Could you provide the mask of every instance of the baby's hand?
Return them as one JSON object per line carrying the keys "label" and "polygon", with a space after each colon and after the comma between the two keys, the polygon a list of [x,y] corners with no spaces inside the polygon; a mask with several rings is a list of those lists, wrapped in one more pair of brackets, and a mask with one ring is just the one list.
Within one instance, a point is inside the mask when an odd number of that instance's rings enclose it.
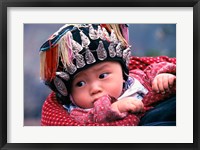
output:
{"label": "baby's hand", "polygon": [[121,99],[115,102],[111,105],[112,110],[116,111],[120,113],[129,112],[129,111],[135,113],[143,111],[144,107],[143,103],[141,103],[143,102],[132,97],[127,97],[122,99]]}
{"label": "baby's hand", "polygon": [[172,74],[168,73],[163,73],[158,75],[157,75],[154,79],[152,83],[152,89],[158,93],[162,92],[161,93],[163,94],[168,91],[169,91],[169,90],[174,84],[176,80],[176,76]]}

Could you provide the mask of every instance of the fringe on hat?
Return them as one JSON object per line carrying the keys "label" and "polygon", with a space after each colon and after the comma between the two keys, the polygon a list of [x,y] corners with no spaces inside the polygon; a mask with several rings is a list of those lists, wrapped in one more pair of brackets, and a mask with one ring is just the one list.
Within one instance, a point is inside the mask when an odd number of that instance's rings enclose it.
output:
{"label": "fringe on hat", "polygon": [[58,66],[60,61],[62,62],[63,68],[66,68],[70,63],[71,65],[73,54],[72,50],[71,37],[70,39],[71,34],[70,33],[72,32],[69,32],[59,40],[58,43],[46,51],[41,51],[40,54],[40,75],[41,79],[46,81],[50,81],[55,77]]}
{"label": "fringe on hat", "polygon": [[67,32],[69,33],[66,33],[66,35],[62,37],[60,41],[58,43],[58,51],[60,55],[62,64],[63,64],[64,68],[71,63],[73,53],[72,50],[71,37],[70,39],[71,35],[71,32]]}
{"label": "fringe on hat", "polygon": [[121,29],[120,24],[102,24],[102,26],[108,30],[110,33],[112,29],[113,30],[114,30],[115,33],[119,41],[121,41],[123,46],[127,46],[128,44],[128,35],[124,35],[122,34],[126,34],[122,28]]}
{"label": "fringe on hat", "polygon": [[58,55],[58,45],[54,46],[56,47],[49,48],[51,49],[46,51],[41,51],[40,54],[40,75],[41,79],[46,81],[50,81],[55,77],[57,68],[59,62]]}

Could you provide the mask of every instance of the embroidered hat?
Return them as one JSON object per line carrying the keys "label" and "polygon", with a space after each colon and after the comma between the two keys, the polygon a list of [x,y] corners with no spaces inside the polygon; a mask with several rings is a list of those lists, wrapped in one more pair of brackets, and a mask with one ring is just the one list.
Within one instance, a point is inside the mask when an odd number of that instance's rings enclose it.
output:
{"label": "embroidered hat", "polygon": [[69,96],[71,83],[74,75],[83,70],[95,64],[99,63],[103,61],[117,61],[121,64],[123,72],[123,76],[126,81],[128,77],[128,65],[131,52],[130,50],[130,46],[128,43],[128,26],[125,24],[75,24],[71,25],[67,24],[56,32],[41,46],[40,51],[40,75],[42,80],[63,100]]}

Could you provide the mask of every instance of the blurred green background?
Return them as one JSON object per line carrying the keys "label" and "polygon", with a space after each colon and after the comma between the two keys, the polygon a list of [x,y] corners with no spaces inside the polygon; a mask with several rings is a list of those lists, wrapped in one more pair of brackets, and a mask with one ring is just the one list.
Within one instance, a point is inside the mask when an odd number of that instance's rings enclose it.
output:
{"label": "blurred green background", "polygon": [[[40,121],[42,106],[46,98],[51,91],[49,88],[44,85],[40,79],[39,74],[39,49],[42,44],[55,32],[65,24],[24,24],[24,126],[36,126],[40,125]],[[176,24],[129,24],[129,32],[130,43],[132,46],[132,55],[139,56],[158,56],[163,55],[171,57],[176,57]]]}

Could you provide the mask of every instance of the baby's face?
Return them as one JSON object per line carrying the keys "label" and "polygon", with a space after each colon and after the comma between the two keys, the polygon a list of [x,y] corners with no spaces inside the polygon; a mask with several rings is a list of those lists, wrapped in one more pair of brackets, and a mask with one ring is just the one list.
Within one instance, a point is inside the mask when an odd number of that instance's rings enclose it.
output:
{"label": "baby's face", "polygon": [[123,87],[123,79],[122,68],[120,64],[121,63],[108,61],[106,62],[99,63],[85,70],[80,72],[77,75],[76,74],[72,83],[72,91],[71,93],[74,101],[79,107],[86,108],[91,108],[93,107],[96,100],[104,95],[109,95],[116,98],[116,99],[121,95]]}

